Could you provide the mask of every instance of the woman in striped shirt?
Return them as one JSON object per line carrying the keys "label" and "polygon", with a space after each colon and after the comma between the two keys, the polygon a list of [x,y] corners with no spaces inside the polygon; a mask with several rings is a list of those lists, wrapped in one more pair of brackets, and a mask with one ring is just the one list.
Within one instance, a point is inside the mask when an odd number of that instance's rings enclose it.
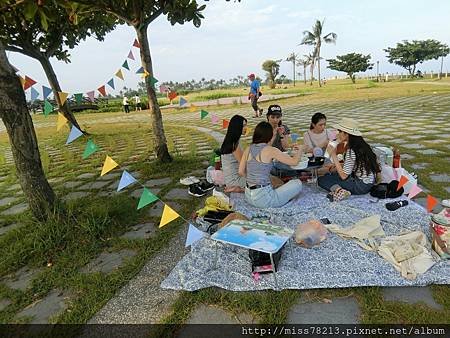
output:
{"label": "woman in striped shirt", "polygon": [[375,154],[363,138],[356,121],[349,118],[344,118],[335,127],[338,131],[337,139],[340,143],[347,142],[347,149],[344,155],[344,161],[343,165],[338,161],[336,153],[336,148],[330,145],[326,148],[331,157],[335,165],[331,172],[319,178],[318,181],[319,186],[329,191],[334,191],[343,190],[355,195],[367,194],[375,183],[376,175],[380,170],[380,168]]}

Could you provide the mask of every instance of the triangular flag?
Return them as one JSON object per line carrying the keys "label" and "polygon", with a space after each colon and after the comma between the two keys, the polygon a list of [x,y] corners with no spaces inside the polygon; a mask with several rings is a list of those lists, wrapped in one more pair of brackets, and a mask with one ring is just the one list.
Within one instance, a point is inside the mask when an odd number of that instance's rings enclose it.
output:
{"label": "triangular flag", "polygon": [[218,116],[214,114],[212,114],[211,117],[211,121],[214,125],[215,124],[219,123],[220,119],[219,116]]}
{"label": "triangular flag", "polygon": [[141,66],[136,72],[136,74],[143,74],[144,72],[144,68]]}
{"label": "triangular flag", "polygon": [[81,93],[78,93],[74,94],[75,99],[77,104],[81,104],[83,100],[83,94]]}
{"label": "triangular flag", "polygon": [[159,226],[159,228],[160,228],[174,220],[181,216],[180,215],[166,204],[164,206],[163,212]]}
{"label": "triangular flag", "polygon": [[95,100],[95,91],[90,91],[86,93],[91,102],[94,102]]}
{"label": "triangular flag", "polygon": [[169,100],[173,100],[174,99],[178,96],[176,92],[174,91],[172,91],[168,93],[168,96]]}
{"label": "triangular flag", "polygon": [[135,60],[134,56],[131,50],[130,49],[128,56],[129,59],[134,60]]}
{"label": "triangular flag", "polygon": [[249,136],[251,134],[252,130],[250,127],[246,127],[246,131],[245,136]]}
{"label": "triangular flag", "polygon": [[115,74],[115,76],[116,76],[122,80],[124,80],[123,74],[120,68]]}
{"label": "triangular flag", "polygon": [[160,85],[159,89],[160,87],[160,93],[165,93],[169,90],[168,89],[165,85]]}
{"label": "triangular flag", "polygon": [[158,81],[159,80],[153,77],[150,77],[150,83],[153,88],[155,85]]}
{"label": "triangular flag", "polygon": [[100,149],[99,148],[91,139],[89,139],[86,144],[85,149],[83,153],[82,158],[85,159]]}
{"label": "triangular flag", "polygon": [[408,195],[408,198],[412,199],[414,197],[418,194],[423,191],[420,187],[417,186],[417,184],[414,184],[411,188]]}
{"label": "triangular flag", "polygon": [[[145,78],[151,74],[148,72],[146,72],[148,71],[144,69],[144,72],[141,76],[141,78]],[[151,82],[152,86],[154,86],[153,82],[152,84]]]}
{"label": "triangular flag", "polygon": [[205,118],[209,113],[207,111],[203,110],[200,111],[200,116],[201,120]]}
{"label": "triangular flag", "polygon": [[122,66],[124,68],[128,70],[130,70],[127,60],[125,60]]}
{"label": "triangular flag", "polygon": [[407,177],[403,175],[400,178],[399,183],[396,190],[398,191],[402,187],[409,181]]}
{"label": "triangular flag", "polygon": [[106,83],[113,89],[115,89],[114,83],[114,79],[112,78]]}
{"label": "triangular flag", "polygon": [[103,165],[102,171],[100,176],[104,176],[107,173],[114,169],[114,168],[118,166],[118,165],[112,158],[107,155]]}
{"label": "triangular flag", "polygon": [[440,202],[437,199],[430,195],[427,195],[427,211],[430,212],[434,209],[433,208]]}
{"label": "triangular flag", "polygon": [[72,126],[70,133],[67,139],[66,144],[68,144],[75,140],[76,139],[83,135],[83,134],[79,129],[74,126]]}
{"label": "triangular flag", "polygon": [[205,233],[197,229],[196,227],[189,223],[189,226],[186,240],[185,247],[187,247],[193,244],[205,236]]}
{"label": "triangular flag", "polygon": [[118,191],[119,191],[132,184],[138,181],[130,174],[125,170],[124,170],[121,177],[117,190]]}
{"label": "triangular flag", "polygon": [[299,137],[299,135],[295,133],[292,133],[290,134],[292,142],[296,143],[296,142]]}
{"label": "triangular flag", "polygon": [[31,88],[31,101],[33,101],[37,99],[39,95],[39,92],[35,89],[32,87]]}
{"label": "triangular flag", "polygon": [[52,93],[52,89],[48,87],[44,86],[42,86],[43,92],[43,96],[44,100],[47,99],[48,96]]}
{"label": "triangular flag", "polygon": [[135,39],[133,45],[135,47],[140,48],[140,45],[137,39]]}
{"label": "triangular flag", "polygon": [[61,102],[62,107],[66,101],[68,94],[69,93],[63,92],[58,92],[58,95]]}
{"label": "triangular flag", "polygon": [[49,101],[45,100],[44,103],[44,115],[47,116],[53,111],[53,107],[51,103]]}
{"label": "triangular flag", "polygon": [[152,193],[146,188],[144,187],[143,191],[140,198],[137,209],[138,210],[149,204],[154,202],[158,200],[158,197]]}
{"label": "triangular flag", "polygon": [[25,80],[22,76],[18,75],[19,79],[21,83],[21,84],[23,88],[25,84]]}
{"label": "triangular flag", "polygon": [[66,126],[67,121],[68,121],[67,119],[62,113],[58,112],[57,127],[57,131],[59,131],[65,124]]}
{"label": "triangular flag", "polygon": [[193,104],[191,104],[189,110],[191,112],[195,112],[197,110],[197,106],[196,106]]}
{"label": "triangular flag", "polygon": [[181,107],[187,103],[187,100],[185,98],[181,97],[180,96],[179,103],[180,107]]}
{"label": "triangular flag", "polygon": [[36,81],[32,79],[27,76],[25,76],[25,80],[23,85],[23,89],[26,90],[35,84],[36,84]]}
{"label": "triangular flag", "polygon": [[224,129],[228,128],[229,122],[228,120],[224,119],[223,118],[222,124],[222,128]]}
{"label": "triangular flag", "polygon": [[103,86],[100,86],[97,90],[104,96],[108,95],[106,93],[105,85],[101,85]]}

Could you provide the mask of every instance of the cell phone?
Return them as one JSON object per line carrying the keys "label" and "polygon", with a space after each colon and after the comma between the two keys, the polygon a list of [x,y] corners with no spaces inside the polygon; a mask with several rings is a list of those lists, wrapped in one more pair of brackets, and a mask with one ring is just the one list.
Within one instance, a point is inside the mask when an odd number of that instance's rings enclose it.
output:
{"label": "cell phone", "polygon": [[330,220],[327,218],[321,218],[320,221],[324,224],[331,224]]}

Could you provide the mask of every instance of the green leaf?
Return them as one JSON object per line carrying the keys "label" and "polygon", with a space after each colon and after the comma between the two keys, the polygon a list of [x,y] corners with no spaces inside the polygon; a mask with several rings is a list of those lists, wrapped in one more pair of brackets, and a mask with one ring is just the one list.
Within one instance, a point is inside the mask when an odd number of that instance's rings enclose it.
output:
{"label": "green leaf", "polygon": [[43,12],[39,11],[40,15],[40,19],[42,27],[45,31],[48,31],[48,24],[47,17]]}
{"label": "green leaf", "polygon": [[33,19],[36,14],[38,7],[36,2],[27,2],[24,9],[24,15],[27,20],[29,20]]}

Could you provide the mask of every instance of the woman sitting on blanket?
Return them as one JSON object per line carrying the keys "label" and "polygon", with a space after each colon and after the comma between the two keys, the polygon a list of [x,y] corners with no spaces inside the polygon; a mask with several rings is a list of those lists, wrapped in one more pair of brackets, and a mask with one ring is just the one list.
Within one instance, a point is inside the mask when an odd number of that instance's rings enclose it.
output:
{"label": "woman sitting on blanket", "polygon": [[329,144],[327,150],[333,161],[334,167],[330,168],[330,173],[318,178],[318,185],[323,188],[333,193],[330,198],[334,196],[334,200],[338,200],[347,197],[351,194],[360,195],[368,193],[375,183],[376,175],[380,170],[377,158],[371,147],[364,140],[355,120],[348,118],[343,118],[335,127],[338,131],[337,139],[339,143],[347,142],[347,149],[344,155],[344,164],[339,163],[336,153],[336,148]]}
{"label": "woman sitting on blanket", "polygon": [[336,135],[330,131],[326,129],[326,116],[319,112],[312,115],[310,127],[308,131],[304,133],[304,143],[307,147],[306,151],[312,153],[316,156],[323,156],[326,148],[329,142],[334,140]]}
{"label": "woman sitting on blanket", "polygon": [[243,152],[239,144],[240,137],[245,134],[247,129],[247,119],[239,115],[234,115],[230,120],[225,138],[220,149],[221,153],[222,170],[224,175],[225,192],[243,192],[245,187],[246,182],[245,177],[241,177],[238,172],[239,168],[239,164],[241,160]]}
{"label": "woman sitting on blanket", "polygon": [[256,127],[253,136],[252,144],[245,150],[239,168],[239,175],[246,176],[247,184],[245,191],[245,197],[248,202],[254,206],[259,208],[278,207],[283,206],[300,193],[302,186],[300,179],[293,179],[277,188],[272,186],[270,172],[272,168],[274,159],[288,165],[297,165],[303,152],[303,147],[294,146],[294,153],[292,157],[271,146],[273,140],[276,135],[270,123],[266,122],[260,122]]}

